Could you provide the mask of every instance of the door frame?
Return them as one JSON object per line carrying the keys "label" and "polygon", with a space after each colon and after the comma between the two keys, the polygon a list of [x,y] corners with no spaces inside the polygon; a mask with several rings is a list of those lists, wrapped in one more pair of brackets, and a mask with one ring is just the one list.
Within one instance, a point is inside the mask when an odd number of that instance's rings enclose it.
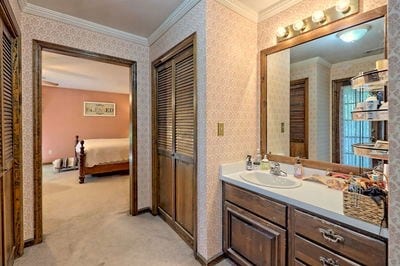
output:
{"label": "door frame", "polygon": [[158,177],[159,170],[158,166],[157,145],[157,108],[156,71],[157,66],[166,61],[167,61],[182,51],[191,46],[193,47],[194,73],[194,150],[194,154],[193,158],[195,167],[194,168],[193,207],[193,250],[196,257],[197,253],[197,160],[197,94],[197,57],[196,34],[195,32],[182,41],[152,62],[152,139],[152,215],[158,215],[158,207],[159,199],[158,195],[159,191]]}
{"label": "door frame", "polygon": [[136,61],[124,59],[89,51],[56,44],[38,40],[33,40],[33,130],[34,188],[34,239],[28,242],[32,244],[37,244],[43,241],[42,179],[42,87],[41,83],[42,73],[42,51],[46,51],[64,55],[87,59],[96,61],[106,63],[129,67],[130,69],[130,95],[129,99],[130,105],[130,123],[129,127],[130,133],[130,176],[129,174],[130,192],[129,194],[130,202],[129,206],[130,214],[134,216],[138,214],[137,185],[137,65]]}
{"label": "door frame", "polygon": [[[12,182],[13,188],[13,201],[14,245],[15,243],[14,257],[19,257],[23,255],[24,246],[23,225],[23,191],[22,168],[22,117],[21,113],[22,99],[22,90],[21,83],[22,79],[21,70],[22,63],[21,58],[22,53],[21,46],[21,32],[17,21],[11,6],[8,0],[0,1],[0,17],[8,31],[14,40],[15,43],[13,48],[16,55],[13,68],[13,88],[14,118],[13,116],[14,124],[14,129],[13,133],[14,141],[13,154],[14,152],[13,178]],[[2,207],[0,211],[3,212]]]}
{"label": "door frame", "polygon": [[[300,79],[290,81],[290,86],[300,84],[304,84],[304,117],[305,115],[304,122],[305,123],[304,130],[304,143],[305,149],[306,159],[309,159],[309,79],[308,77]],[[289,141],[290,139],[290,124],[289,126]]]}
{"label": "door frame", "polygon": [[331,115],[332,127],[331,125],[333,135],[331,140],[332,154],[331,161],[334,163],[340,163],[340,155],[341,151],[340,142],[340,122],[339,118],[340,114],[339,115],[340,107],[340,91],[342,86],[351,85],[350,79],[352,78],[344,78],[332,80],[332,93],[331,91],[332,103],[331,109],[332,111]]}

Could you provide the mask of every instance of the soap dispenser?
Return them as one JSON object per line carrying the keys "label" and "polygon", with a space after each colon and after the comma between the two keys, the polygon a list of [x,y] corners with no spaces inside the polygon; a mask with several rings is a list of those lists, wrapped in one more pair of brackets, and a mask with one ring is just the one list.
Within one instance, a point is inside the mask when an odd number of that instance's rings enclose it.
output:
{"label": "soap dispenser", "polygon": [[261,170],[269,170],[270,168],[270,163],[268,159],[266,154],[265,153],[263,160],[261,162],[261,167],[260,165]]}
{"label": "soap dispenser", "polygon": [[253,168],[256,170],[260,169],[261,162],[262,158],[260,151],[260,149],[258,149],[257,148],[256,153],[253,164]]}
{"label": "soap dispenser", "polygon": [[303,176],[303,165],[302,167],[301,161],[299,157],[296,158],[296,163],[294,165],[294,177],[298,178],[302,178]]}
{"label": "soap dispenser", "polygon": [[247,155],[246,160],[246,170],[253,170],[253,166],[252,157],[251,155]]}

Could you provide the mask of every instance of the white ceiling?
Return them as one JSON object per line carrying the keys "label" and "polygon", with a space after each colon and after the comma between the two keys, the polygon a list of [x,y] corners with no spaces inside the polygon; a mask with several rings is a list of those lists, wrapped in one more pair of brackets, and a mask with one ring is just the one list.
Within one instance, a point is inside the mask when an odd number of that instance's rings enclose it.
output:
{"label": "white ceiling", "polygon": [[[361,40],[350,43],[345,43],[338,37],[336,33],[303,44],[290,49],[291,55],[291,63],[297,62],[316,57],[320,57],[332,64],[364,57],[376,54],[380,54],[384,52],[383,50],[385,37],[384,30],[384,17],[364,24],[371,27],[367,33]],[[356,26],[355,28],[360,26]]]}
{"label": "white ceiling", "polygon": [[184,0],[66,0],[27,0],[28,3],[79,18],[143,37],[149,37]]}
{"label": "white ceiling", "polygon": [[129,93],[129,73],[130,69],[126,67],[110,64],[74,57],[43,51],[42,56],[42,76],[46,81],[58,83],[59,87],[77,89],[99,91],[119,93]]}
{"label": "white ceiling", "polygon": [[263,11],[276,4],[280,2],[285,2],[281,0],[237,0],[240,2],[244,5],[253,10],[257,12],[259,12]]}

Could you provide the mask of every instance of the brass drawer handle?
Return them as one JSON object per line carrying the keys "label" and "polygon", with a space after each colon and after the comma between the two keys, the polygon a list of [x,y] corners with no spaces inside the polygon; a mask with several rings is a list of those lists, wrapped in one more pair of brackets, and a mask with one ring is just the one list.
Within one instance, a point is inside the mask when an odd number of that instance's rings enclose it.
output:
{"label": "brass drawer handle", "polygon": [[339,266],[339,265],[338,261],[335,261],[335,260],[331,258],[327,258],[323,256],[320,256],[320,261],[323,266]]}
{"label": "brass drawer handle", "polygon": [[337,234],[331,229],[327,229],[319,228],[319,231],[322,235],[324,239],[334,243],[337,243],[344,242],[344,238],[341,236]]}

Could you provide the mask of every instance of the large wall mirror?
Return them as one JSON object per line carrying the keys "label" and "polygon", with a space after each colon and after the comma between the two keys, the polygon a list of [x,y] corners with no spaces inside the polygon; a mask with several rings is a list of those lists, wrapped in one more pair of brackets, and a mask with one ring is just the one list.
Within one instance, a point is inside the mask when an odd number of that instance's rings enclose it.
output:
{"label": "large wall mirror", "polygon": [[[355,143],[372,141],[374,139],[387,139],[387,122],[353,121],[351,117],[351,113],[360,97],[350,85],[350,80],[361,72],[375,70],[377,61],[385,58],[385,20],[386,6],[366,13],[359,14],[327,26],[316,32],[311,32],[264,50],[261,54],[262,87],[261,98],[261,147],[264,152],[289,157],[299,157],[316,161],[335,163],[364,168],[371,168],[375,163],[372,159],[355,155],[352,148]],[[365,92],[363,98],[374,97],[369,92]],[[362,37],[357,40],[348,40],[349,37]],[[358,32],[363,32],[363,36],[357,36]]]}

